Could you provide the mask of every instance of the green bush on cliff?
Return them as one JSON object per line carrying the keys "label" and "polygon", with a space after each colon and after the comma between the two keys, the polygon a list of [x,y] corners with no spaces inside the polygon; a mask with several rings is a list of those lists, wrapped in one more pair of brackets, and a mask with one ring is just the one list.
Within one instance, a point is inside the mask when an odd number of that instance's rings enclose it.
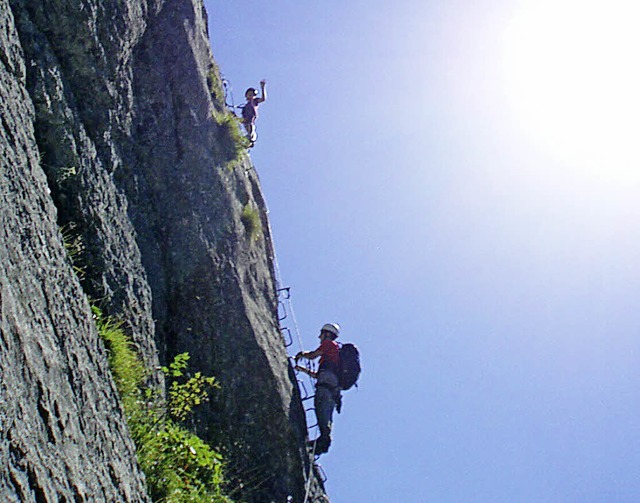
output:
{"label": "green bush on cliff", "polygon": [[220,136],[222,152],[221,153],[229,164],[240,160],[249,147],[249,141],[243,133],[240,119],[230,112],[214,112],[213,117],[217,124],[220,130]]}
{"label": "green bush on cliff", "polygon": [[176,356],[174,360],[169,367],[162,367],[163,372],[174,379],[171,383],[169,390],[168,410],[172,418],[177,421],[184,421],[189,417],[196,406],[208,400],[208,389],[218,386],[213,377],[203,376],[201,372],[197,372],[194,376],[181,383],[178,379],[183,377],[189,357],[188,353],[183,353]]}
{"label": "green bush on cliff", "polygon": [[262,226],[259,211],[248,203],[243,208],[240,217],[241,221],[243,224],[250,240],[253,241],[262,235]]}
{"label": "green bush on cliff", "polygon": [[149,493],[153,501],[165,503],[232,503],[231,499],[224,495],[222,487],[224,483],[222,456],[198,437],[181,426],[180,422],[188,418],[194,407],[208,399],[208,389],[216,386],[215,379],[198,373],[189,379],[183,375],[189,358],[187,353],[178,355],[169,367],[162,367],[166,375],[172,379],[168,400],[164,400],[159,390],[144,385],[149,373],[140,360],[130,341],[119,324],[104,316],[99,308],[94,306],[92,310],[99,332],[107,347],[109,364],[121,399],[132,437],[136,445],[138,461],[146,476]]}
{"label": "green bush on cliff", "polygon": [[235,114],[232,110],[227,109],[225,101],[225,94],[217,65],[213,64],[207,75],[207,83],[214,105],[213,118],[218,126],[219,132],[218,138],[221,143],[221,149],[220,153],[229,165],[241,159],[243,155],[249,147],[249,141],[243,133],[240,119]]}

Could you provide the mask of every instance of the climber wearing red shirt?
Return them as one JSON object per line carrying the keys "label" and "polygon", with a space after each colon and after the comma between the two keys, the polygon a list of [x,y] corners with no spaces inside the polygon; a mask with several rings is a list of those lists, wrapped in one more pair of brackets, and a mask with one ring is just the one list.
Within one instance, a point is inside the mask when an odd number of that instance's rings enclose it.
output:
{"label": "climber wearing red shirt", "polygon": [[338,380],[339,360],[339,345],[335,341],[339,334],[339,325],[331,323],[323,325],[320,334],[320,345],[316,350],[309,352],[299,352],[295,358],[296,362],[301,358],[312,360],[320,357],[319,368],[317,373],[312,372],[305,368],[296,365],[296,369],[304,371],[316,379],[316,392],[314,400],[315,411],[320,432],[320,436],[315,440],[314,453],[319,454],[327,452],[331,443],[332,416],[333,412],[340,400],[340,389]]}

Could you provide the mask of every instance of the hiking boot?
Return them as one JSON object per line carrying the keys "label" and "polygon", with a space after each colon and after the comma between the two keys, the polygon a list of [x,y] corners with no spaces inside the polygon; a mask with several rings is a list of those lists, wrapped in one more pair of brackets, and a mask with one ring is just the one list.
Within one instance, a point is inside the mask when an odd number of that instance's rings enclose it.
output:
{"label": "hiking boot", "polygon": [[331,444],[331,439],[325,436],[321,436],[316,439],[316,444],[315,453],[318,454],[322,454],[328,452],[330,444]]}
{"label": "hiking boot", "polygon": [[328,452],[329,445],[325,440],[324,442],[320,436],[318,439],[314,440],[308,441],[306,445],[308,450],[316,456]]}

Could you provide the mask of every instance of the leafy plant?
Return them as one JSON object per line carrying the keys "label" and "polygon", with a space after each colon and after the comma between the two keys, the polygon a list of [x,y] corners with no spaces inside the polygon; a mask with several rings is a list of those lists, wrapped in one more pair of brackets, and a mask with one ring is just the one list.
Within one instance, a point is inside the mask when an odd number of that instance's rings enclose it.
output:
{"label": "leafy plant", "polygon": [[186,368],[189,357],[188,353],[183,353],[176,356],[173,363],[171,363],[169,368],[163,366],[162,369],[165,374],[174,378],[169,389],[169,395],[168,408],[172,418],[178,421],[184,421],[193,411],[194,407],[208,400],[208,389],[214,387],[218,387],[214,377],[209,377],[203,376],[201,372],[196,372],[195,375],[181,384],[177,379],[184,376],[183,372]]}
{"label": "leafy plant", "polygon": [[187,380],[184,374],[189,356],[185,353],[178,355],[168,367],[163,367],[164,374],[173,379],[169,392],[169,401],[165,400],[159,390],[143,385],[149,373],[140,360],[131,342],[122,329],[121,324],[103,315],[98,307],[92,306],[93,314],[100,334],[109,352],[108,358],[116,386],[120,395],[132,437],[136,445],[139,463],[146,476],[149,493],[153,501],[165,503],[233,503],[223,492],[224,481],[222,455],[178,423],[187,418],[195,406],[207,399],[207,389],[216,385],[214,377],[204,377],[199,372]]}
{"label": "leafy plant", "polygon": [[171,503],[191,503],[212,502],[219,503],[232,501],[222,493],[223,476],[221,456],[198,437],[168,420],[162,427],[152,431],[147,430],[145,435],[141,437],[142,442],[138,450],[138,454],[141,466],[146,475],[151,498],[155,501]]}

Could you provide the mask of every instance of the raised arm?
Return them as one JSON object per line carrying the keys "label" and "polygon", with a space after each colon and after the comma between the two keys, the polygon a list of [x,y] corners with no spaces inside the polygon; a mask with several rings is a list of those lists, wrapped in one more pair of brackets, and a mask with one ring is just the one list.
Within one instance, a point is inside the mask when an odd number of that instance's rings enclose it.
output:
{"label": "raised arm", "polygon": [[265,81],[264,79],[260,81],[261,92],[261,96],[257,99],[260,103],[266,101],[267,97],[266,86],[266,79]]}

